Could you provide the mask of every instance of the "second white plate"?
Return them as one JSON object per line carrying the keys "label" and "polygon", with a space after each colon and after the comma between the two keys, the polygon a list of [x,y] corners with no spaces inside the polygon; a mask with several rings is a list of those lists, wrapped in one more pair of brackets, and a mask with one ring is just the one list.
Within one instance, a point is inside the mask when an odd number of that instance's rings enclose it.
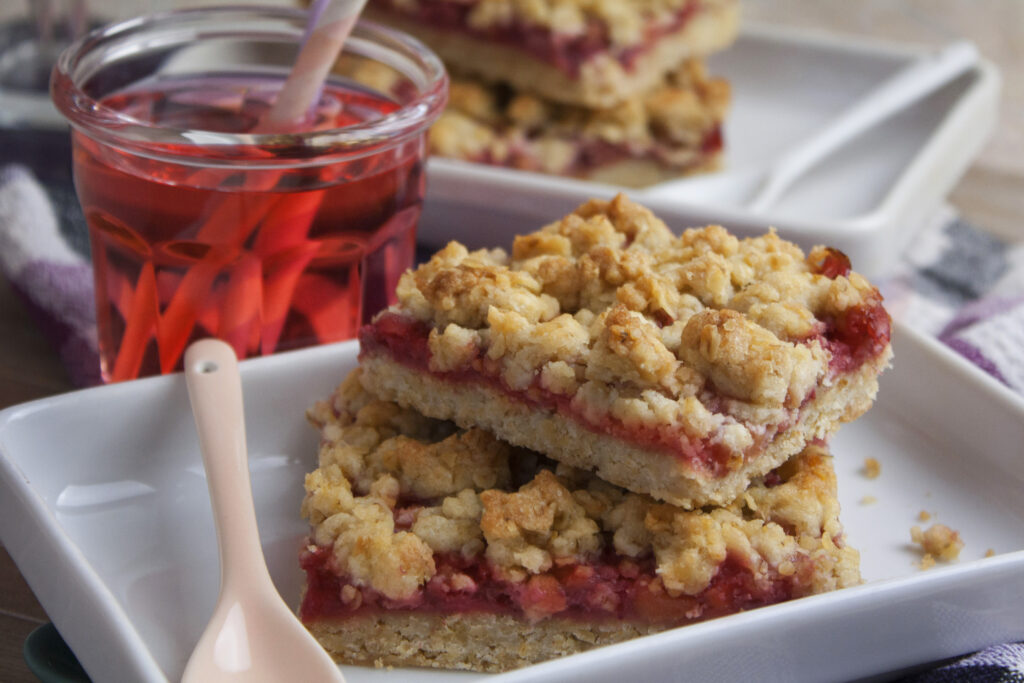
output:
{"label": "second white plate", "polygon": [[[742,235],[762,234],[770,224],[804,247],[825,243],[847,252],[857,270],[871,277],[884,274],[973,160],[995,125],[1000,80],[994,67],[984,60],[976,69],[854,140],[798,181],[776,206],[762,215],[747,211],[739,202],[749,174],[764,167],[824,125],[901,67],[923,54],[924,48],[750,26],[733,47],[709,59],[709,72],[729,78],[735,101],[726,125],[726,158],[724,191],[699,202],[678,200],[672,190],[674,181],[627,193],[651,208],[675,230],[717,222]],[[514,234],[531,231],[592,197],[609,197],[621,189],[603,184],[436,158],[429,160],[427,199],[418,238],[436,246],[455,238],[471,247],[510,244]]]}

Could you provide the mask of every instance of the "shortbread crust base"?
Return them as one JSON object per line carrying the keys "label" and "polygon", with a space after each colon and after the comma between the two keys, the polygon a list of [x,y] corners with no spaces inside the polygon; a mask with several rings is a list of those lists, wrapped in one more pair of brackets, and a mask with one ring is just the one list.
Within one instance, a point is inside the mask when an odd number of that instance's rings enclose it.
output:
{"label": "shortbread crust base", "polygon": [[611,107],[629,97],[649,90],[659,84],[667,73],[687,58],[704,56],[725,48],[734,41],[738,32],[740,17],[739,3],[717,4],[702,9],[677,32],[660,38],[628,69],[608,54],[582,64],[579,76],[575,78],[520,49],[495,42],[490,42],[457,32],[433,29],[394,13],[374,10],[371,4],[366,11],[368,17],[413,35],[429,45],[447,64],[489,81],[502,82],[556,101],[596,108]]}
{"label": "shortbread crust base", "polygon": [[585,651],[594,647],[616,643],[663,630],[659,627],[618,622],[584,623],[563,619],[551,619],[535,624],[528,624],[510,615],[472,613],[447,615],[406,613],[384,613],[371,616],[333,620],[327,619],[307,624],[307,628],[336,661],[341,663],[383,667],[387,666],[420,667],[491,672],[507,671],[531,664]]}
{"label": "shortbread crust base", "polygon": [[694,176],[721,170],[723,156],[720,151],[700,158],[700,152],[694,151],[694,163],[684,168],[670,167],[650,160],[628,159],[598,167],[583,176],[586,180],[632,188],[642,188],[682,177]]}
{"label": "shortbread crust base", "polygon": [[877,392],[879,372],[889,363],[890,351],[862,365],[857,371],[840,376],[830,386],[820,387],[815,397],[802,407],[797,422],[775,437],[760,454],[723,477],[712,479],[695,472],[684,461],[663,452],[640,448],[614,437],[592,431],[575,420],[511,398],[484,385],[470,382],[454,383],[408,367],[384,355],[364,352],[360,359],[363,385],[380,397],[414,409],[432,418],[451,420],[463,428],[475,427],[488,430],[504,441],[543,453],[569,465],[593,471],[608,482],[689,509],[707,505],[726,505],[742,494],[752,479],[771,471],[816,439],[827,439],[841,424],[856,419],[870,408]]}

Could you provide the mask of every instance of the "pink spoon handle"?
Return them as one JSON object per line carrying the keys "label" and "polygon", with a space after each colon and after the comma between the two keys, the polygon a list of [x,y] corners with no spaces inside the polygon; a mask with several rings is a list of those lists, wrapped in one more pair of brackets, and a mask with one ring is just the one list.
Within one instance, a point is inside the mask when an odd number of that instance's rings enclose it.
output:
{"label": "pink spoon handle", "polygon": [[[268,574],[260,545],[249,476],[241,383],[235,353],[229,345],[219,340],[208,339],[196,342],[186,351],[184,367],[188,391],[199,436],[200,448],[205,468],[220,552],[221,584],[244,577],[255,580],[255,572]],[[249,568],[243,572],[230,571],[232,562]]]}

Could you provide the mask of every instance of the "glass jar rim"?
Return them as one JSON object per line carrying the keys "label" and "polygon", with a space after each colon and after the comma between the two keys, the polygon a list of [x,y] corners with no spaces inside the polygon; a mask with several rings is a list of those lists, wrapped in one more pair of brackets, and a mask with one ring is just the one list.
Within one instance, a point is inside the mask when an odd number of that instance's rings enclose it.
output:
{"label": "glass jar rim", "polygon": [[[439,115],[446,102],[448,78],[441,60],[422,42],[402,32],[362,19],[357,23],[342,52],[365,56],[367,51],[378,57],[389,52],[396,60],[392,66],[416,83],[420,93],[396,110],[381,117],[344,127],[285,133],[237,133],[175,128],[135,118],[104,105],[84,90],[82,85],[99,67],[88,60],[99,51],[115,52],[127,42],[159,30],[167,34],[162,40],[180,41],[188,27],[223,39],[244,19],[279,24],[274,32],[264,28],[259,37],[278,36],[298,44],[304,32],[307,12],[299,8],[237,5],[180,9],[141,16],[98,28],[73,43],[59,56],[51,78],[51,98],[72,127],[98,141],[148,156],[173,158],[180,161],[201,151],[204,165],[223,157],[224,162],[235,166],[241,161],[233,150],[257,146],[281,151],[272,162],[265,160],[257,165],[272,166],[278,163],[319,165],[339,156],[346,158],[390,148],[423,133]],[[229,28],[208,21],[213,15],[222,15]],[[151,47],[161,42],[151,34],[147,44]],[[193,153],[170,152],[172,148]],[[159,151],[154,151],[154,142],[159,142]]]}

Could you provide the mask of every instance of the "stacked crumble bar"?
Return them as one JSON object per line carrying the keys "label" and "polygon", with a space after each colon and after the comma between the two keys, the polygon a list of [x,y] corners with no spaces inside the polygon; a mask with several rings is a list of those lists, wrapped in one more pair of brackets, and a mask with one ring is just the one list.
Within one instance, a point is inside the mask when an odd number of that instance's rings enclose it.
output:
{"label": "stacked crumble bar", "polygon": [[498,671],[681,625],[858,583],[858,553],[847,546],[839,521],[834,472],[824,442],[838,426],[868,410],[877,389],[877,376],[890,360],[889,320],[876,289],[852,271],[841,252],[818,247],[807,255],[773,233],[740,241],[716,225],[674,236],[652,213],[620,196],[611,201],[592,200],[561,220],[516,239],[510,256],[499,250],[470,252],[454,242],[399,282],[399,302],[361,331],[360,365],[331,398],[309,413],[322,435],[318,469],[307,477],[303,512],[314,528],[302,559],[308,578],[301,614],[308,627],[339,661]]}
{"label": "stacked crumble bar", "polygon": [[332,397],[310,413],[323,432],[318,469],[307,477],[303,512],[314,528],[301,560],[309,578],[299,616],[332,656],[346,663],[502,671],[732,612],[855,584],[859,581],[857,552],[843,543],[831,459],[822,447],[810,446],[782,467],[751,485],[743,497],[724,507],[688,511],[611,485],[585,472],[509,445],[478,429],[463,430],[375,397],[361,387],[357,370]]}
{"label": "stacked crumble bar", "polygon": [[731,100],[727,81],[707,77],[702,58],[731,44],[738,30],[739,0],[369,0],[367,15],[420,37],[442,57],[453,77],[449,107],[431,131],[431,151],[443,156],[522,169],[582,177],[636,187],[671,177],[716,167],[722,147],[721,125]]}

